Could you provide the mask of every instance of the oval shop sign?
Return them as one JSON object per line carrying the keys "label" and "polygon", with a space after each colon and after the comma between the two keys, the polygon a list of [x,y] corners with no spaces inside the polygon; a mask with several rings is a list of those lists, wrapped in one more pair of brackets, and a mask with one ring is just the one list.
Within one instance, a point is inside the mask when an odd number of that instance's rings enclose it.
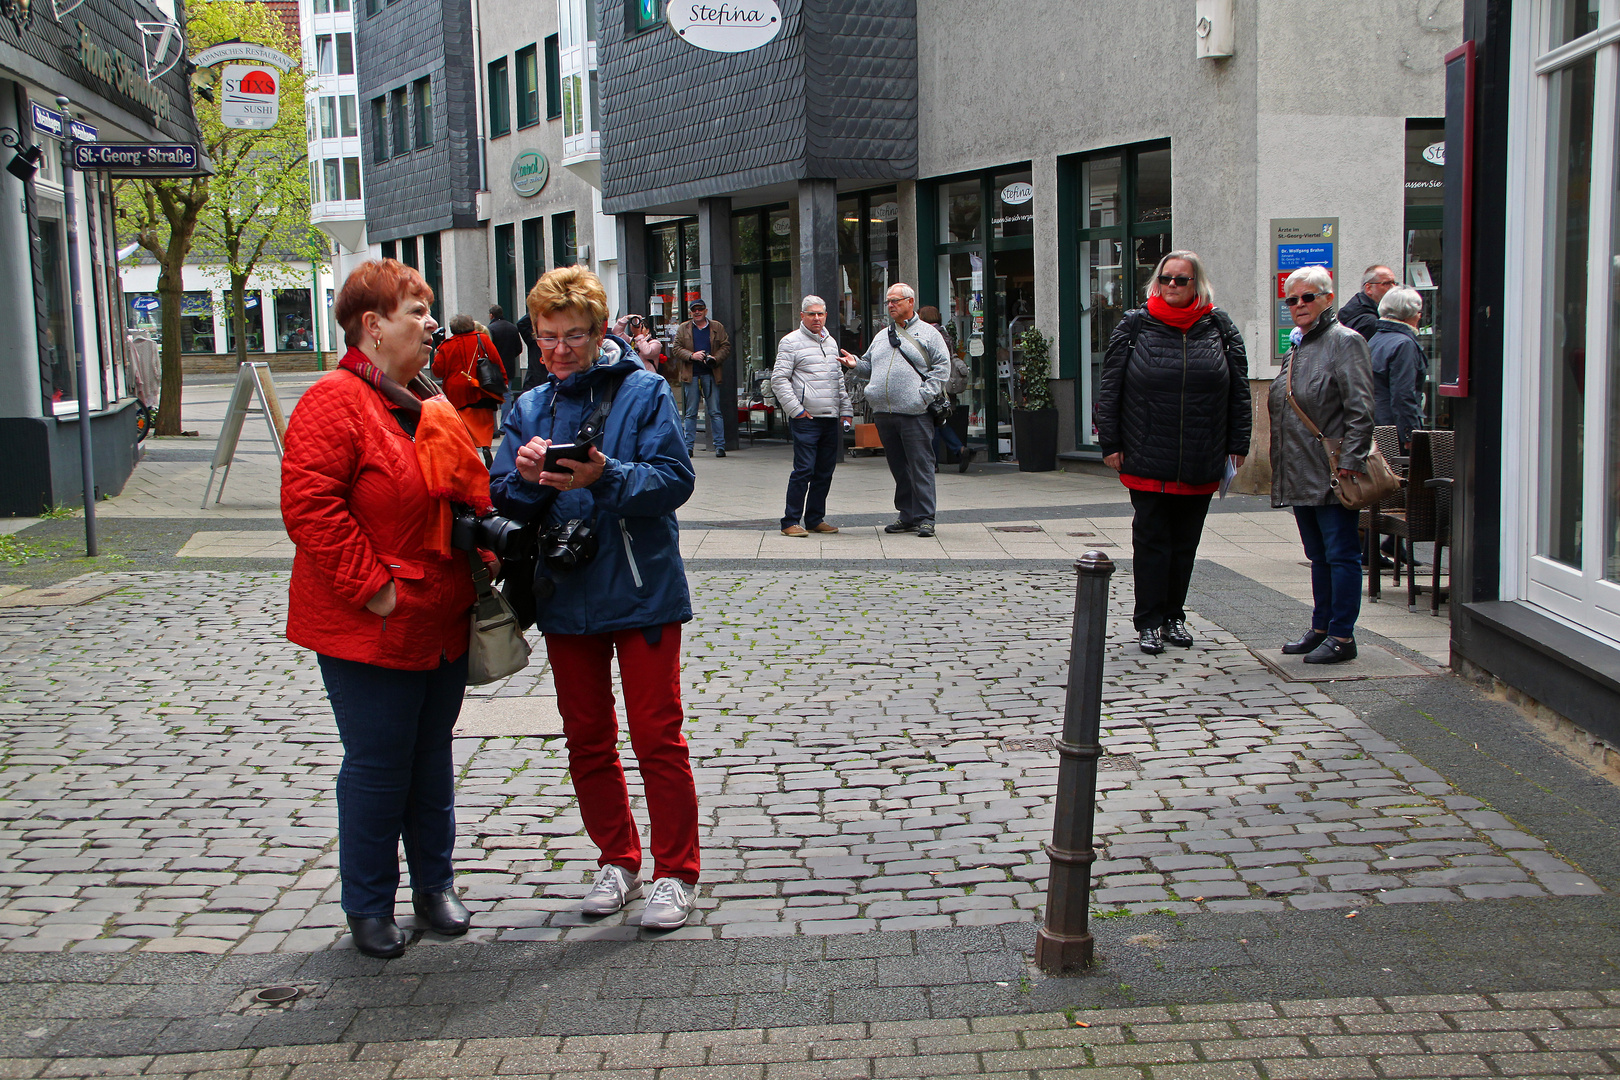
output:
{"label": "oval shop sign", "polygon": [[1443,141],[1428,145],[1422,152],[1423,159],[1430,164],[1437,166],[1445,166],[1445,145]]}
{"label": "oval shop sign", "polygon": [[512,187],[520,196],[531,197],[539,193],[545,186],[549,178],[549,161],[540,151],[530,150],[519,154],[515,159],[511,167],[510,180]]}
{"label": "oval shop sign", "polygon": [[1001,200],[1004,205],[1019,205],[1031,201],[1033,194],[1032,185],[1026,182],[1016,182],[1006,185],[1001,192]]}
{"label": "oval shop sign", "polygon": [[780,10],[774,0],[672,0],[668,7],[667,19],[676,34],[695,47],[710,51],[734,53],[756,49],[773,40],[780,32],[782,21]]}

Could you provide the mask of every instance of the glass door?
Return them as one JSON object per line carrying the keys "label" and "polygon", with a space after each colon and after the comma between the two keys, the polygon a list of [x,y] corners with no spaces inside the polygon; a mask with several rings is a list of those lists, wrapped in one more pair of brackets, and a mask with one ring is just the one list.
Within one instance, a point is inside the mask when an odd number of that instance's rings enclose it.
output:
{"label": "glass door", "polygon": [[700,269],[697,219],[681,219],[648,226],[648,253],[651,287],[649,316],[657,334],[666,344],[672,341],[680,323],[688,318],[687,305],[700,295]]}
{"label": "glass door", "polygon": [[796,303],[792,293],[791,258],[793,227],[792,212],[785,206],[752,209],[732,214],[736,328],[730,328],[741,389],[748,403],[762,402],[762,384],[769,380],[780,338],[797,326]]}

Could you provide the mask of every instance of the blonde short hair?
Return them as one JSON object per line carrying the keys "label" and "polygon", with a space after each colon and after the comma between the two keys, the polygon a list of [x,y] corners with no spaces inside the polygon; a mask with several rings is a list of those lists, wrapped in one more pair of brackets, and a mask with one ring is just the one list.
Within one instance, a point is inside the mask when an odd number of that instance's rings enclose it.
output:
{"label": "blonde short hair", "polygon": [[526,302],[531,318],[537,321],[543,316],[553,316],[566,311],[579,311],[585,315],[593,332],[601,333],[606,322],[608,309],[606,294],[600,279],[585,266],[575,265],[554,269],[542,275],[528,294]]}
{"label": "blonde short hair", "polygon": [[1203,264],[1198,255],[1190,250],[1175,250],[1166,254],[1159,262],[1148,282],[1147,296],[1162,296],[1162,288],[1157,279],[1164,271],[1165,264],[1172,260],[1186,261],[1193,269],[1193,280],[1198,304],[1214,304],[1213,291]]}

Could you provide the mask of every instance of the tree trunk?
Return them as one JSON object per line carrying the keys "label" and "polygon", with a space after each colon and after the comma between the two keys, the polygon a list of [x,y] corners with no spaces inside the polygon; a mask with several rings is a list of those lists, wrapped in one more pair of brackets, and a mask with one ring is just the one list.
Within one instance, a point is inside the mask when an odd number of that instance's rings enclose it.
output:
{"label": "tree trunk", "polygon": [[235,354],[239,366],[247,361],[247,330],[245,318],[245,286],[248,275],[231,273],[231,293],[232,319],[235,330]]}
{"label": "tree trunk", "polygon": [[161,355],[161,374],[160,397],[155,433],[159,436],[176,436],[180,434],[183,379],[181,348],[181,306],[183,291],[182,277],[184,248],[171,246],[169,260],[162,262],[157,285],[160,299]]}

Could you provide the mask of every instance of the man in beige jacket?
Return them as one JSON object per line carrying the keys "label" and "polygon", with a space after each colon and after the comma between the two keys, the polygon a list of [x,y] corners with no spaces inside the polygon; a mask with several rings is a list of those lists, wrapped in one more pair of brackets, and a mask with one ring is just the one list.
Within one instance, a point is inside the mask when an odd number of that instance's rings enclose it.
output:
{"label": "man in beige jacket", "polygon": [[689,457],[694,452],[699,401],[707,403],[709,442],[717,458],[726,457],[725,434],[719,390],[724,363],[731,353],[729,337],[723,325],[708,318],[707,304],[700,297],[689,305],[691,318],[679,325],[669,353],[680,366],[684,397],[685,443]]}

